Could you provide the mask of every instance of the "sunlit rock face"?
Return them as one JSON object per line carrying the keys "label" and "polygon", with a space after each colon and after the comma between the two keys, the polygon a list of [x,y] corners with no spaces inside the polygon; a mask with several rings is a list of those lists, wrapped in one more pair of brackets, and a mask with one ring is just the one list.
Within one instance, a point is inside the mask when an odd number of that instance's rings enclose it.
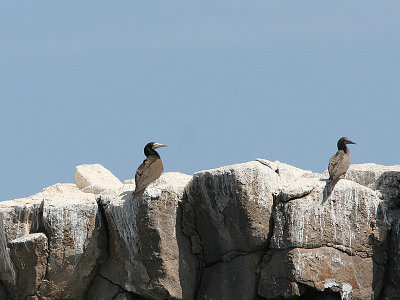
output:
{"label": "sunlit rock face", "polygon": [[[12,299],[22,299],[26,296],[35,294],[57,299],[65,298],[80,299],[86,294],[87,288],[95,275],[98,264],[105,258],[107,246],[104,228],[99,227],[98,220],[99,209],[94,194],[84,193],[73,184],[56,184],[31,197],[12,201],[0,202],[0,218],[2,222],[0,226],[0,235],[5,237],[7,247],[0,249],[4,258],[0,268],[6,271],[2,276],[7,278],[2,280]],[[15,284],[11,279],[14,275]]]}
{"label": "sunlit rock face", "polygon": [[142,196],[133,201],[134,179],[121,181],[101,165],[81,165],[76,168],[76,184],[56,184],[33,196],[0,203],[0,299],[220,299],[224,300],[281,299],[400,299],[400,166],[384,166],[373,164],[352,165],[344,178],[333,188],[326,184],[327,172],[320,174],[304,170],[276,161],[257,159],[256,161],[197,172],[192,176],[179,173],[165,173],[147,188]]}

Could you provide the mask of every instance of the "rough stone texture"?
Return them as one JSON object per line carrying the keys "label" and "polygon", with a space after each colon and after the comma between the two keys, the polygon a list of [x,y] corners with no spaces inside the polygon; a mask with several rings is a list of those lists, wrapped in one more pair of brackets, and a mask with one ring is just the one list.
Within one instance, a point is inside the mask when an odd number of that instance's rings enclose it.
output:
{"label": "rough stone texture", "polygon": [[265,249],[268,243],[269,227],[273,198],[273,194],[279,185],[279,175],[272,169],[257,162],[234,165],[195,173],[191,184],[187,187],[188,201],[194,210],[195,227],[200,237],[203,248],[203,257],[206,264],[214,263],[221,260],[222,256],[232,251],[238,251],[245,253]]}
{"label": "rough stone texture", "polygon": [[99,164],[85,164],[75,167],[75,183],[78,188],[87,193],[93,193],[98,194],[108,189],[116,189],[121,188],[122,184],[118,178],[114,176],[111,172],[101,165]]}
{"label": "rough stone texture", "polygon": [[4,285],[0,282],[0,299],[8,300],[9,298],[7,291]]}
{"label": "rough stone texture", "polygon": [[333,189],[326,185],[327,172],[320,174],[307,171],[276,161],[260,160],[198,172],[192,176],[176,173],[166,173],[148,187],[143,196],[133,201],[134,180],[127,180],[122,183],[103,167],[79,166],[77,184],[57,184],[31,197],[0,203],[0,299],[117,299],[122,300],[151,299],[241,299],[400,299],[400,166],[383,166],[372,164],[352,165],[346,175]]}
{"label": "rough stone texture", "polygon": [[119,286],[114,284],[100,275],[97,275],[91,285],[91,287],[88,293],[87,298],[89,300],[102,300],[115,299],[120,290]]}
{"label": "rough stone texture", "polygon": [[277,203],[274,215],[274,232],[271,242],[271,247],[282,249],[295,247],[308,248],[314,248],[324,246],[332,246],[347,252],[350,254],[363,252],[365,256],[370,256],[373,249],[371,242],[381,243],[385,240],[387,231],[386,208],[374,191],[356,183],[343,179],[338,182],[327,201],[323,202],[324,188],[325,184],[321,182],[310,194],[304,197],[286,202]]}
{"label": "rough stone texture", "polygon": [[386,277],[387,283],[385,287],[384,294],[388,299],[398,299],[400,294],[400,213],[399,211],[393,219],[392,228],[390,232],[388,247],[387,277]]}
{"label": "rough stone texture", "polygon": [[208,299],[229,300],[233,299],[252,300],[256,298],[257,294],[257,268],[263,255],[263,252],[256,252],[246,255],[240,255],[235,257],[230,261],[220,262],[208,268],[203,269],[201,284],[198,295],[198,299]]}
{"label": "rough stone texture", "polygon": [[195,256],[190,253],[190,244],[188,238],[183,235],[181,225],[181,211],[179,204],[183,197],[185,187],[191,178],[190,176],[178,173],[165,173],[154,183],[148,187],[142,197],[132,200],[133,185],[126,185],[118,191],[109,190],[101,195],[101,200],[107,219],[110,235],[110,256],[107,262],[101,266],[100,273],[103,277],[123,287],[126,291],[135,293],[151,299],[165,299],[170,298],[193,299],[197,277],[197,261]]}
{"label": "rough stone texture", "polygon": [[99,212],[97,203],[94,195],[90,194],[84,193],[73,186],[67,188],[60,194],[51,195],[51,198],[44,199],[42,207],[43,213],[43,221],[44,229],[48,236],[49,240],[49,267],[45,281],[40,288],[40,293],[56,298],[65,298],[82,299],[87,292],[87,288],[93,277],[96,271],[98,263],[104,259],[106,254],[106,242],[103,231],[99,223]]}
{"label": "rough stone texture", "polygon": [[[319,247],[321,248],[310,249],[298,248],[282,250],[272,250],[264,258],[259,287],[259,294],[267,299],[273,299],[279,297],[289,298],[290,297],[303,295],[306,291],[306,287],[321,291],[334,292],[339,293],[342,299],[379,299],[380,290],[382,286],[382,281],[377,288],[374,276],[383,277],[384,273],[384,268],[373,263],[372,258],[363,258],[359,256],[350,256],[336,249],[328,247]],[[376,292],[374,296],[374,287]]]}
{"label": "rough stone texture", "polygon": [[[1,274],[1,280],[14,299],[25,299],[21,296],[19,285],[25,283],[30,290],[37,286],[36,294],[54,298],[83,299],[100,261],[105,258],[107,245],[104,228],[98,224],[99,214],[98,206],[94,194],[83,193],[73,184],[56,184],[31,197],[12,201],[0,202],[0,235],[4,237],[0,243],[0,252],[3,259],[0,263],[0,269],[7,272]],[[42,263],[46,263],[45,276],[42,278]],[[43,246],[43,233],[46,237],[47,245]],[[32,272],[36,273],[37,277],[31,277]],[[7,241],[8,245],[4,248],[3,242]],[[10,279],[14,277],[14,282]]]}
{"label": "rough stone texture", "polygon": [[29,234],[11,241],[9,243],[10,252],[12,260],[15,264],[16,269],[18,273],[17,292],[18,298],[25,299],[27,296],[32,295],[37,291],[44,278],[47,269],[48,249],[47,250],[48,242],[47,237],[42,233],[36,233],[32,234]]}

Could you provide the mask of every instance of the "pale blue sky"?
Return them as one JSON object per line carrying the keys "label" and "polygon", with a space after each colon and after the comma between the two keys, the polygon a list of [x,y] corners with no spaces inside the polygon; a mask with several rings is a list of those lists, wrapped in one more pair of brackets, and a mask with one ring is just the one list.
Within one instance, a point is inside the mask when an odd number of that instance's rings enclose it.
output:
{"label": "pale blue sky", "polygon": [[86,163],[101,163],[122,180],[134,177],[135,170],[144,158],[143,147],[150,140],[170,145],[160,151],[166,171],[176,171],[191,174],[199,170],[248,161],[258,157],[285,162],[301,168],[321,172],[326,169],[329,158],[336,150],[337,139],[346,136],[358,143],[351,148],[353,163],[372,162],[389,165],[400,163],[399,121],[400,71],[400,1],[160,1],[97,1],[32,1],[28,3],[3,1],[0,12],[0,98],[1,180],[0,201],[31,195],[56,182],[73,182],[75,165]]}

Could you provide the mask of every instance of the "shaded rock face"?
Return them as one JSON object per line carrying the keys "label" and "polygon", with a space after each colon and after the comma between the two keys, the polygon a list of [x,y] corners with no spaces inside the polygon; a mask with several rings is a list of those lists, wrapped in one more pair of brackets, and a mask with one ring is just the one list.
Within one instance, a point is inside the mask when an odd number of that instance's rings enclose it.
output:
{"label": "shaded rock face", "polygon": [[56,184],[31,197],[0,203],[0,299],[227,299],[400,299],[400,166],[383,166],[372,164],[352,165],[346,175],[333,189],[326,184],[327,173],[317,174],[278,162],[260,159],[251,162],[198,172],[191,176],[178,173],[165,173],[145,190],[144,195],[133,201],[134,180],[120,181],[101,165],[83,165],[76,168],[76,184]]}

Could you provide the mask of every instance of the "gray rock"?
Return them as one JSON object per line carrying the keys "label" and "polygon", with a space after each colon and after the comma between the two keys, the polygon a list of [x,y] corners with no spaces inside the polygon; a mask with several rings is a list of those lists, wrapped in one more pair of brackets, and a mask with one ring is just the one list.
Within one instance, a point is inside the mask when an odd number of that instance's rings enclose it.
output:
{"label": "gray rock", "polygon": [[339,250],[329,247],[322,247],[314,249],[308,249],[298,248],[282,250],[270,250],[264,259],[261,269],[259,286],[258,290],[259,294],[267,299],[274,299],[279,297],[288,298],[301,296],[306,293],[307,287],[317,291],[334,292],[339,293],[342,299],[346,300],[379,299],[382,286],[382,279],[384,275],[384,268],[374,263],[372,258],[363,258],[357,255],[351,256]]}
{"label": "gray rock", "polygon": [[75,168],[75,183],[78,188],[87,193],[91,193],[98,194],[108,189],[117,189],[121,188],[122,184],[119,179],[103,166],[99,164],[83,164],[85,165],[80,165]]}
{"label": "gray rock", "polygon": [[47,237],[42,233],[36,233],[34,234],[30,234],[20,238],[15,239],[9,242],[10,254],[13,261],[18,272],[17,293],[16,299],[25,299],[27,296],[32,295],[37,291],[44,278],[47,269],[48,249],[48,244]]}
{"label": "gray rock", "polygon": [[385,241],[387,229],[389,225],[386,213],[386,203],[379,198],[375,191],[348,180],[342,179],[336,185],[328,200],[324,202],[324,189],[325,183],[320,182],[310,194],[299,199],[278,203],[274,212],[274,231],[271,241],[271,248],[283,249],[295,247],[308,248],[314,248],[324,246],[332,246],[351,254],[357,253],[361,255],[371,256],[376,244],[381,244]]}
{"label": "gray rock", "polygon": [[[4,258],[0,263],[0,269],[5,271],[0,278],[16,299],[19,292],[18,284],[25,284],[30,290],[35,286],[39,288],[36,292],[51,298],[68,298],[79,299],[83,298],[100,262],[105,258],[107,246],[104,228],[98,224],[99,216],[98,206],[94,195],[81,192],[74,184],[56,184],[31,197],[12,201],[0,202],[0,234],[6,238],[0,240],[0,253]],[[17,273],[15,266],[21,268],[24,264],[27,268]],[[46,273],[43,278],[43,263],[46,264]],[[10,249],[4,246],[3,241],[8,241]],[[44,246],[43,234],[48,238]],[[9,255],[11,251],[12,261]]]}
{"label": "gray rock", "polygon": [[110,233],[110,257],[106,263],[101,266],[100,271],[102,276],[119,285],[127,291],[152,299],[165,299],[169,298],[186,299],[193,299],[195,290],[197,277],[197,261],[195,256],[190,253],[190,241],[182,234],[181,219],[181,209],[179,204],[183,197],[184,189],[192,176],[176,173],[164,173],[161,177],[148,187],[142,197],[132,200],[133,185],[126,185],[119,191],[109,190],[101,195],[101,202],[104,207]]}
{"label": "gray rock", "polygon": [[115,299],[120,290],[119,286],[114,284],[108,280],[101,276],[97,275],[91,285],[87,295],[87,300],[102,300]]}
{"label": "gray rock", "polygon": [[41,294],[56,298],[63,298],[82,299],[86,293],[89,285],[95,275],[99,263],[105,259],[107,246],[104,229],[99,223],[99,216],[100,212],[96,200],[95,195],[82,192],[74,186],[62,186],[62,193],[51,193],[44,199],[42,207],[42,215],[44,228],[49,240],[49,265],[45,281],[40,287]]}
{"label": "gray rock", "polygon": [[214,263],[220,260],[223,255],[231,251],[241,251],[246,253],[261,250],[267,247],[270,227],[270,219],[273,200],[273,194],[279,187],[280,177],[273,169],[258,162],[249,162],[195,173],[191,184],[187,187],[188,201],[194,211],[194,226],[197,230],[203,249],[204,260],[206,264]]}
{"label": "gray rock", "polygon": [[320,174],[307,171],[276,161],[258,159],[257,161],[198,172],[193,177],[177,173],[166,173],[148,187],[143,196],[132,202],[133,180],[122,183],[103,167],[98,170],[92,166],[78,169],[77,184],[56,184],[33,196],[0,203],[0,299],[130,299],[274,299],[280,298],[323,299],[399,299],[400,292],[400,166],[381,166],[373,164],[353,165],[333,189],[326,185],[327,172]]}
{"label": "gray rock", "polygon": [[229,300],[233,299],[252,300],[256,298],[257,294],[257,268],[264,252],[257,252],[249,254],[236,256],[232,260],[218,263],[208,268],[204,268],[202,272],[202,279],[198,295],[198,299],[208,299]]}

